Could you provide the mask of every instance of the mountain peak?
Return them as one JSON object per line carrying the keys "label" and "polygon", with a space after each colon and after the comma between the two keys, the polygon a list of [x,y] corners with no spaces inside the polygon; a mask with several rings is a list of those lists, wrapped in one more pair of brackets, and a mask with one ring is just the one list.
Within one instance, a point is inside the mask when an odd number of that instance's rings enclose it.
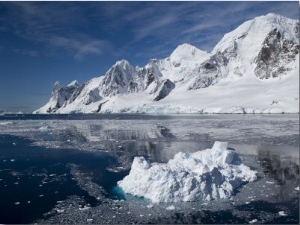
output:
{"label": "mountain peak", "polygon": [[186,61],[193,61],[198,58],[198,59],[201,58],[205,57],[209,54],[207,52],[203,51],[192,45],[185,43],[180,45],[172,52],[171,56],[170,54],[170,59],[175,62],[178,62],[183,60]]}
{"label": "mountain peak", "polygon": [[258,50],[255,48],[260,48],[264,40],[268,33],[269,33],[276,28],[279,31],[288,39],[292,40],[294,42],[299,43],[299,37],[297,36],[297,32],[295,32],[297,25],[298,21],[273,13],[269,13],[269,14],[257,17],[251,20],[248,20],[232,31],[224,35],[220,42],[216,45],[212,52],[213,54],[217,52],[223,52],[230,46],[235,42],[243,42],[248,43],[248,46],[254,51]]}
{"label": "mountain peak", "polygon": [[79,84],[77,80],[75,80],[73,81],[67,85],[67,87],[76,86],[80,85]]}
{"label": "mountain peak", "polygon": [[116,62],[115,65],[115,66],[119,66],[123,68],[125,68],[129,66],[130,66],[130,64],[127,60],[123,59],[121,60]]}
{"label": "mountain peak", "polygon": [[273,13],[269,13],[265,15],[264,15],[254,18],[255,19],[260,18],[276,22],[276,21],[281,20],[290,20],[290,19],[284,16],[277,14]]}

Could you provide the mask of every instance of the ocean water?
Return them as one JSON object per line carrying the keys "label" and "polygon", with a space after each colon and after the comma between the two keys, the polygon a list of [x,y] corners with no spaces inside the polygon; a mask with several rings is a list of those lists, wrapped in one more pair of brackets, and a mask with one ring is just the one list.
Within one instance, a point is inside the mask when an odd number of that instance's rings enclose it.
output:
{"label": "ocean water", "polygon": [[[0,223],[180,223],[262,223],[299,224],[299,115],[150,115],[117,114],[103,115],[92,115],[5,115],[0,117]],[[155,162],[166,162],[178,152],[183,151],[193,152],[212,147],[214,141],[227,141],[241,156],[243,163],[258,171],[259,180],[246,184],[239,188],[231,199],[206,202],[168,203],[152,204],[149,200],[123,194],[115,184],[129,173],[132,160],[136,156],[144,156]]]}

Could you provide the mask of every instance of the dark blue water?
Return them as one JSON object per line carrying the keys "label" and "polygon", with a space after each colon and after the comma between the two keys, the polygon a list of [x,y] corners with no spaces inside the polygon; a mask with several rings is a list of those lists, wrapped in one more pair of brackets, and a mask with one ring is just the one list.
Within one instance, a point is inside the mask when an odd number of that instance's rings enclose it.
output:
{"label": "dark blue water", "polygon": [[32,141],[17,136],[7,135],[0,135],[0,210],[0,223],[30,223],[52,209],[57,202],[65,199],[69,196],[74,195],[82,196],[93,206],[100,203],[85,191],[79,188],[76,181],[72,178],[68,164],[72,163],[80,166],[82,170],[93,174],[96,182],[99,182],[109,193],[116,184],[118,180],[122,179],[123,173],[116,173],[110,172],[105,169],[109,164],[113,164],[116,160],[104,153],[88,153],[76,150],[68,149],[47,149],[31,145]]}

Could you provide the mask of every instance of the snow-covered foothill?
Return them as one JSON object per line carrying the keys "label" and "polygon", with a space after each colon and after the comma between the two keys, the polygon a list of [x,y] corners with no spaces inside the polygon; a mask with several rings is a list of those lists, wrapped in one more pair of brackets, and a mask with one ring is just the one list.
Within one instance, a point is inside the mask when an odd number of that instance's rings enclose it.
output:
{"label": "snow-covered foothill", "polygon": [[211,149],[200,151],[194,153],[182,152],[177,153],[168,163],[152,163],[143,157],[135,157],[132,164],[130,173],[122,180],[118,182],[118,186],[126,193],[140,197],[145,197],[155,203],[162,202],[180,202],[209,200],[230,198],[233,194],[235,189],[247,182],[251,182],[257,180],[256,171],[251,170],[247,165],[243,165],[239,156],[234,149],[228,148],[228,143],[216,141]]}

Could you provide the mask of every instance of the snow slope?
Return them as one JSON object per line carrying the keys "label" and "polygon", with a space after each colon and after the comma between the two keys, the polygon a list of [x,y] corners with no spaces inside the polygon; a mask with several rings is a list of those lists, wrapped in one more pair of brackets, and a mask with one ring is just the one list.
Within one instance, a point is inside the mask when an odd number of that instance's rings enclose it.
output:
{"label": "snow slope", "polygon": [[231,32],[226,33],[210,54],[188,44],[179,45],[170,56],[164,59],[152,59],[145,67],[134,67],[126,60],[119,61],[109,69],[105,75],[91,80],[81,85],[74,81],[66,87],[61,87],[56,83],[49,102],[33,113],[168,113],[299,113],[299,22],[282,16],[270,13],[264,16],[257,17],[244,23]]}
{"label": "snow slope", "polygon": [[118,182],[118,186],[125,192],[140,197],[144,197],[149,199],[153,202],[166,202],[195,201],[219,199],[230,198],[236,188],[244,183],[253,181],[257,179],[256,172],[251,170],[250,168],[241,163],[239,155],[233,150],[227,148],[227,142],[215,142],[213,148],[193,153],[187,153],[179,152],[167,163],[152,163],[148,161],[143,157],[135,157],[133,161],[130,173],[122,180]]}

